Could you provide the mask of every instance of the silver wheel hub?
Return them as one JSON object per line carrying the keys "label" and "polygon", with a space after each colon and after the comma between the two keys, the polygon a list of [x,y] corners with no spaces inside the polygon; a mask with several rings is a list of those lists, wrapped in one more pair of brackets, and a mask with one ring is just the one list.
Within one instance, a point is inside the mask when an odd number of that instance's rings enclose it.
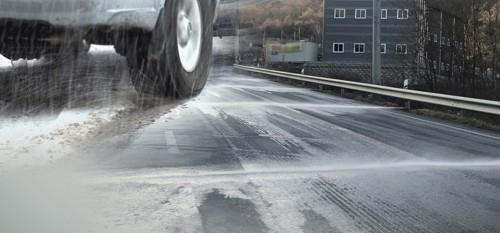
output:
{"label": "silver wheel hub", "polygon": [[189,72],[193,72],[198,65],[201,55],[202,37],[203,29],[201,11],[197,0],[180,0],[177,9],[177,44],[180,61],[185,71]]}

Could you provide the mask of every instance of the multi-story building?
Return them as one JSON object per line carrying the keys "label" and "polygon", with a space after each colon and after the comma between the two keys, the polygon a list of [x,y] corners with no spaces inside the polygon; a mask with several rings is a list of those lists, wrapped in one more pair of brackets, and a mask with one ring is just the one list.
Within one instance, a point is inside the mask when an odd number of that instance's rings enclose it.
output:
{"label": "multi-story building", "polygon": [[[439,9],[438,5],[432,0],[382,0],[380,13],[381,23],[381,43],[382,73],[383,79],[398,86],[402,79],[424,76],[430,72],[435,76],[452,76],[464,68],[459,63],[463,58],[461,50],[464,41],[463,22],[456,17]],[[373,0],[325,0],[324,13],[323,63],[324,68],[326,63],[332,72],[348,78],[369,82],[372,57],[373,9]]]}
{"label": "multi-story building", "polygon": [[[373,0],[325,0],[323,60],[328,62],[360,64],[371,63],[372,56],[373,4]],[[416,13],[415,0],[382,0],[382,8],[380,13],[381,19],[381,42],[382,64],[397,64],[408,63],[414,60],[416,48],[416,39],[417,34],[416,21],[415,17]]]}

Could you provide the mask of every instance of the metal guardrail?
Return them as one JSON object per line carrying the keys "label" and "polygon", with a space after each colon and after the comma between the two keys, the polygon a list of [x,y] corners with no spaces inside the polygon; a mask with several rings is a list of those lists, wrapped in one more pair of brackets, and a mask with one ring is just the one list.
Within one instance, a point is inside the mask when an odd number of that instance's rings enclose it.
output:
{"label": "metal guardrail", "polygon": [[496,115],[500,115],[500,102],[471,98],[449,95],[418,91],[399,88],[389,87],[370,84],[348,81],[328,78],[278,71],[248,66],[234,65],[235,69],[246,71],[273,76],[312,83],[358,91],[386,96],[402,99],[432,104],[459,109],[468,110],[492,114]]}

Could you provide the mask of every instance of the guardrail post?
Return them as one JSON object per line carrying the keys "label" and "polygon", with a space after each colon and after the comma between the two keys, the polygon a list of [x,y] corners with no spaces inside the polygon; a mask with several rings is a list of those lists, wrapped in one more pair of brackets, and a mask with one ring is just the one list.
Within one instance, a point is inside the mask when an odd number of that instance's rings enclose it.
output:
{"label": "guardrail post", "polygon": [[[405,108],[407,111],[411,111],[411,101],[409,100],[408,99],[405,103]],[[409,89],[409,85],[410,81],[409,79],[405,79],[404,81],[403,88],[408,90]]]}
{"label": "guardrail post", "polygon": [[411,111],[411,100],[410,102],[409,100],[405,102],[405,108],[407,111]]}

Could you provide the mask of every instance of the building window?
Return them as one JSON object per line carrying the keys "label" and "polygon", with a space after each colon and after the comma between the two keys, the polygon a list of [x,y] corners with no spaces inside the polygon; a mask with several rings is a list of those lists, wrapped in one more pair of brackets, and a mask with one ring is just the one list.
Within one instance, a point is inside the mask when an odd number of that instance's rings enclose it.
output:
{"label": "building window", "polygon": [[355,9],[355,18],[358,19],[366,19],[366,9]]}
{"label": "building window", "polygon": [[448,38],[447,45],[449,48],[451,46],[451,42],[450,38]]}
{"label": "building window", "polygon": [[387,52],[387,48],[386,43],[382,43],[380,47],[381,48],[381,52],[382,54],[386,54]]}
{"label": "building window", "polygon": [[397,12],[397,19],[408,19],[409,17],[409,10],[407,9],[398,9]]}
{"label": "building window", "polygon": [[444,36],[442,36],[441,41],[441,45],[446,45],[446,37]]}
{"label": "building window", "polygon": [[397,44],[396,47],[396,53],[399,54],[407,54],[408,52],[407,44]]}
{"label": "building window", "polygon": [[388,17],[388,10],[386,9],[382,9],[381,12],[381,19],[387,19]]}
{"label": "building window", "polygon": [[334,43],[333,46],[333,53],[344,53],[344,43]]}
{"label": "building window", "polygon": [[435,70],[439,69],[437,67],[437,61],[434,60],[433,62],[433,66],[434,70]]}
{"label": "building window", "polygon": [[441,71],[444,71],[445,70],[445,66],[444,62],[442,62],[440,63],[441,67]]}
{"label": "building window", "polygon": [[459,42],[458,41],[454,41],[455,47],[455,48],[459,48]]}
{"label": "building window", "polygon": [[365,43],[354,43],[354,53],[365,53]]}
{"label": "building window", "polygon": [[337,19],[345,19],[345,10],[346,12],[345,8],[335,8],[334,11],[334,18]]}
{"label": "building window", "polygon": [[438,43],[438,35],[436,34],[434,34],[434,42],[437,43]]}

